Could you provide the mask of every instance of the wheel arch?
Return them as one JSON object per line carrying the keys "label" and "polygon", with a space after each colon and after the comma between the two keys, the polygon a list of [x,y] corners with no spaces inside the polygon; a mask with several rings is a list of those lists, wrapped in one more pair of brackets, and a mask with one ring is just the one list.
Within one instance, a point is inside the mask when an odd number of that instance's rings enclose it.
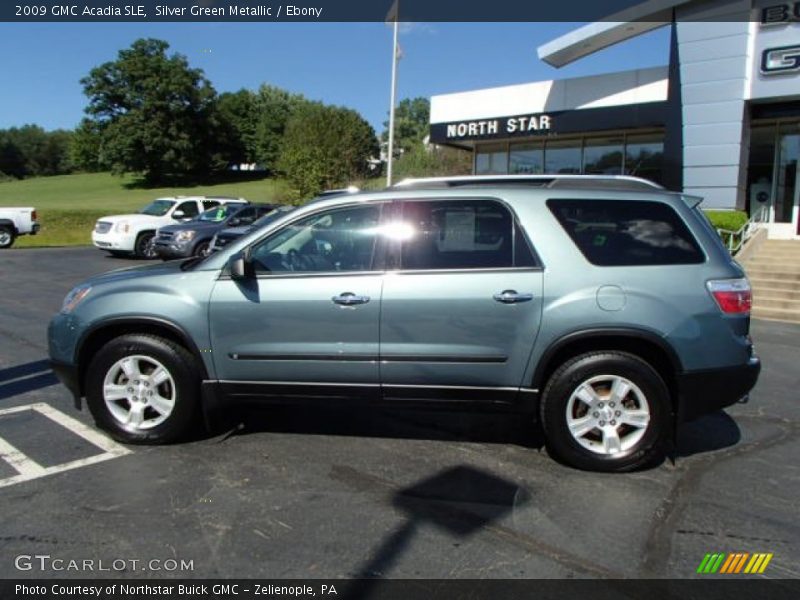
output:
{"label": "wheel arch", "polygon": [[123,317],[106,320],[95,324],[84,332],[79,340],[76,350],[76,362],[78,366],[78,384],[81,397],[85,392],[85,383],[88,366],[94,356],[106,343],[119,336],[130,334],[144,334],[155,335],[169,340],[182,346],[188,350],[195,359],[203,380],[208,379],[208,373],[199,349],[191,337],[182,327],[168,320],[154,317]]}
{"label": "wheel arch", "polygon": [[655,369],[667,385],[672,405],[672,411],[676,412],[678,408],[679,388],[679,375],[683,369],[680,359],[673,347],[659,335],[646,330],[631,328],[595,328],[572,332],[551,343],[542,355],[535,368],[531,388],[542,390],[551,376],[566,360],[584,353],[604,350],[628,352],[644,360]]}
{"label": "wheel arch", "polygon": [[13,220],[5,218],[0,218],[0,226],[7,226],[11,228],[12,232],[15,236],[19,234],[16,224]]}

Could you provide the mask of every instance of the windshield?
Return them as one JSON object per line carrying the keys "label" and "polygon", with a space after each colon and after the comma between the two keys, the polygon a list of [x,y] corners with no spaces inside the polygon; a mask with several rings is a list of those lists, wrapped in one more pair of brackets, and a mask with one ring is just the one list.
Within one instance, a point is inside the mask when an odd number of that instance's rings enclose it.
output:
{"label": "windshield", "polygon": [[235,212],[237,212],[240,207],[232,207],[229,205],[219,205],[200,214],[197,220],[205,222],[210,222],[217,223],[225,220]]}
{"label": "windshield", "polygon": [[166,214],[175,203],[174,201],[165,199],[157,199],[152,202],[142,209],[139,213],[152,216],[162,216]]}

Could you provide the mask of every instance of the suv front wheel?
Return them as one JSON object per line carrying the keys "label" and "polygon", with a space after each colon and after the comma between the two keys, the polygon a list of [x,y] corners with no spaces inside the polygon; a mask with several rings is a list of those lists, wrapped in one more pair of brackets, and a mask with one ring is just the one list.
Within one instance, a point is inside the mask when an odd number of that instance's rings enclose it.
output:
{"label": "suv front wheel", "polygon": [[664,439],[669,427],[669,392],[661,377],[649,364],[636,356],[624,352],[604,351],[580,355],[567,361],[554,372],[547,384],[542,397],[541,418],[549,452],[564,462],[578,468],[596,471],[628,471],[650,463],[661,455]]}
{"label": "suv front wheel", "polygon": [[169,443],[185,435],[194,424],[198,413],[199,379],[193,366],[196,361],[187,350],[169,340],[154,335],[132,334],[119,337],[109,342],[96,353],[87,370],[86,391],[87,404],[98,426],[109,432],[112,437],[122,442],[150,444]]}

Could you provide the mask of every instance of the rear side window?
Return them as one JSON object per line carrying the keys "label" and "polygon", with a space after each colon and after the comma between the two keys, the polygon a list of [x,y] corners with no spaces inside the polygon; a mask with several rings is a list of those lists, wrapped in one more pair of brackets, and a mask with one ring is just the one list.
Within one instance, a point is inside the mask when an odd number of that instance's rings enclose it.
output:
{"label": "rear side window", "polygon": [[635,266],[703,263],[705,258],[695,239],[677,213],[667,204],[650,201],[550,199],[546,204],[589,262],[599,266]]}
{"label": "rear side window", "polygon": [[404,203],[402,220],[409,228],[410,236],[401,244],[401,268],[411,270],[433,270],[507,268],[515,266],[532,266],[534,262],[532,253],[508,209],[498,202],[487,200],[466,200],[417,201]]}

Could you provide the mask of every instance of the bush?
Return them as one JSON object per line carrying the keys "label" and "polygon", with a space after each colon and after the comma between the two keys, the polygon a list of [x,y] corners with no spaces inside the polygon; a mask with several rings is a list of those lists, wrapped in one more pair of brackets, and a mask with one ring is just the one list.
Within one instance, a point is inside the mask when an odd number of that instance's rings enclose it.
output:
{"label": "bush", "polygon": [[738,231],[747,221],[749,217],[744,211],[733,211],[711,210],[706,210],[705,213],[715,229],[723,229],[731,231]]}
{"label": "bush", "polygon": [[472,172],[472,154],[467,151],[443,147],[426,147],[420,144],[411,150],[404,153],[400,158],[395,161],[393,178],[396,182],[408,177],[426,177],[468,175]]}

